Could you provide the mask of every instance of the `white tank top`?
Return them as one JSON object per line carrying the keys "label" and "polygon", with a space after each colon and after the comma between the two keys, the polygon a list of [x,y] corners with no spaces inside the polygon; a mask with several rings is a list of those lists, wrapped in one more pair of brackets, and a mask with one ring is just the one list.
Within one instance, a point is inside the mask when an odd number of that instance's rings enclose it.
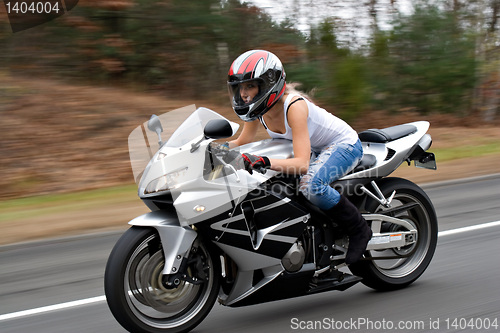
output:
{"label": "white tank top", "polygon": [[[331,145],[340,143],[355,144],[358,139],[358,133],[344,121],[304,98],[308,108],[308,116],[307,123],[311,146],[312,151],[318,152]],[[265,123],[263,118],[259,118],[269,134],[271,138],[275,138],[292,140],[292,130],[288,123],[287,114],[287,110],[293,97],[301,95],[289,94],[284,103],[284,120],[286,129],[285,133],[277,133],[269,130]]]}

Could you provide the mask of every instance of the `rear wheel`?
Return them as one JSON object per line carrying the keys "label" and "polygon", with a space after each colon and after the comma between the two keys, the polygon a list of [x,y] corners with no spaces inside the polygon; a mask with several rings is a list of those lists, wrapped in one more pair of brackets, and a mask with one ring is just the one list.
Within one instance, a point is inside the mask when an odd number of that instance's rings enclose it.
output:
{"label": "rear wheel", "polygon": [[118,322],[126,329],[131,332],[185,332],[189,331],[199,324],[210,311],[218,295],[220,270],[219,260],[213,257],[207,246],[202,243],[192,249],[188,259],[188,266],[186,270],[187,279],[181,279],[175,287],[168,287],[163,281],[162,271],[164,266],[164,258],[160,239],[155,229],[132,227],[122,236],[115,246],[108,260],[105,275],[105,292],[109,308]]}
{"label": "rear wheel", "polygon": [[[365,259],[350,265],[350,270],[356,275],[363,277],[363,284],[378,290],[394,290],[408,286],[423,274],[432,259],[437,243],[438,226],[436,214],[432,203],[424,191],[415,184],[405,179],[393,178],[386,178],[376,183],[386,199],[396,190],[390,209],[403,206],[410,208],[399,211],[395,217],[409,222],[417,231],[417,237],[416,242],[404,248],[383,250],[373,250],[365,252]],[[366,210],[371,213],[384,214],[388,209],[369,197],[365,206]],[[389,223],[384,223],[383,232],[405,231],[403,227]],[[396,259],[375,259],[378,257],[399,257]]]}

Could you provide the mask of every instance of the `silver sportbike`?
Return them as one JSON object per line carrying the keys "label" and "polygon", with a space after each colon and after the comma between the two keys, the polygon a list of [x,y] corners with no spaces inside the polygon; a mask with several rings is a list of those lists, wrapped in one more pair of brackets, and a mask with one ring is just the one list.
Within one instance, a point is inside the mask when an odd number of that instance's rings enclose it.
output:
{"label": "silver sportbike", "polygon": [[[378,290],[394,290],[408,286],[423,274],[432,259],[436,247],[438,227],[436,215],[432,202],[420,187],[405,179],[389,177],[403,162],[414,163],[417,167],[436,169],[435,155],[427,151],[432,144],[428,122],[420,121],[383,129],[372,129],[358,133],[364,148],[364,158],[353,171],[331,185],[357,206],[371,227],[373,235],[361,260],[346,267],[345,258],[349,240],[345,232],[335,221],[309,202],[298,190],[298,177],[269,170],[250,174],[231,158],[235,153],[219,142],[236,134],[239,125],[206,108],[187,107],[152,118],[135,129],[129,136],[129,152],[139,197],[151,211],[130,221],[131,226],[117,242],[108,259],[105,275],[105,293],[110,310],[118,322],[130,332],[188,332],[205,318],[216,301],[228,307],[238,307],[334,290],[343,291],[359,282]],[[238,152],[265,155],[271,158],[288,158],[294,154],[291,141],[267,139],[237,148]]]}

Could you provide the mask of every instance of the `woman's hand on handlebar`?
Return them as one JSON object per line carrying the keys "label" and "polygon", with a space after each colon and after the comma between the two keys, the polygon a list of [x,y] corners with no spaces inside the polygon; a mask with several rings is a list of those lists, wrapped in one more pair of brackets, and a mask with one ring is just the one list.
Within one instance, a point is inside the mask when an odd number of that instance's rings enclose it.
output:
{"label": "woman's hand on handlebar", "polygon": [[245,168],[251,175],[253,172],[253,170],[257,171],[261,173],[265,173],[267,168],[268,170],[271,166],[271,164],[269,158],[265,156],[259,156],[247,153],[242,154]]}

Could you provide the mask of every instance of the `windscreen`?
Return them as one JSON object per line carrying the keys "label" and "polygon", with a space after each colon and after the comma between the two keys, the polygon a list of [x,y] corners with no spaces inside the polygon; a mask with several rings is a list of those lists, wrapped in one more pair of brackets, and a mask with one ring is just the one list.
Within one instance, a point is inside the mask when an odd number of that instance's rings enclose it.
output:
{"label": "windscreen", "polygon": [[193,140],[203,135],[203,130],[208,121],[215,119],[226,119],[215,112],[205,108],[200,108],[196,109],[195,104],[167,112],[159,116],[163,131],[161,133],[161,144],[157,133],[148,129],[148,121],[135,128],[128,137],[129,155],[135,182],[139,184],[143,173],[149,162],[160,148],[160,144],[172,148],[180,147]]}

